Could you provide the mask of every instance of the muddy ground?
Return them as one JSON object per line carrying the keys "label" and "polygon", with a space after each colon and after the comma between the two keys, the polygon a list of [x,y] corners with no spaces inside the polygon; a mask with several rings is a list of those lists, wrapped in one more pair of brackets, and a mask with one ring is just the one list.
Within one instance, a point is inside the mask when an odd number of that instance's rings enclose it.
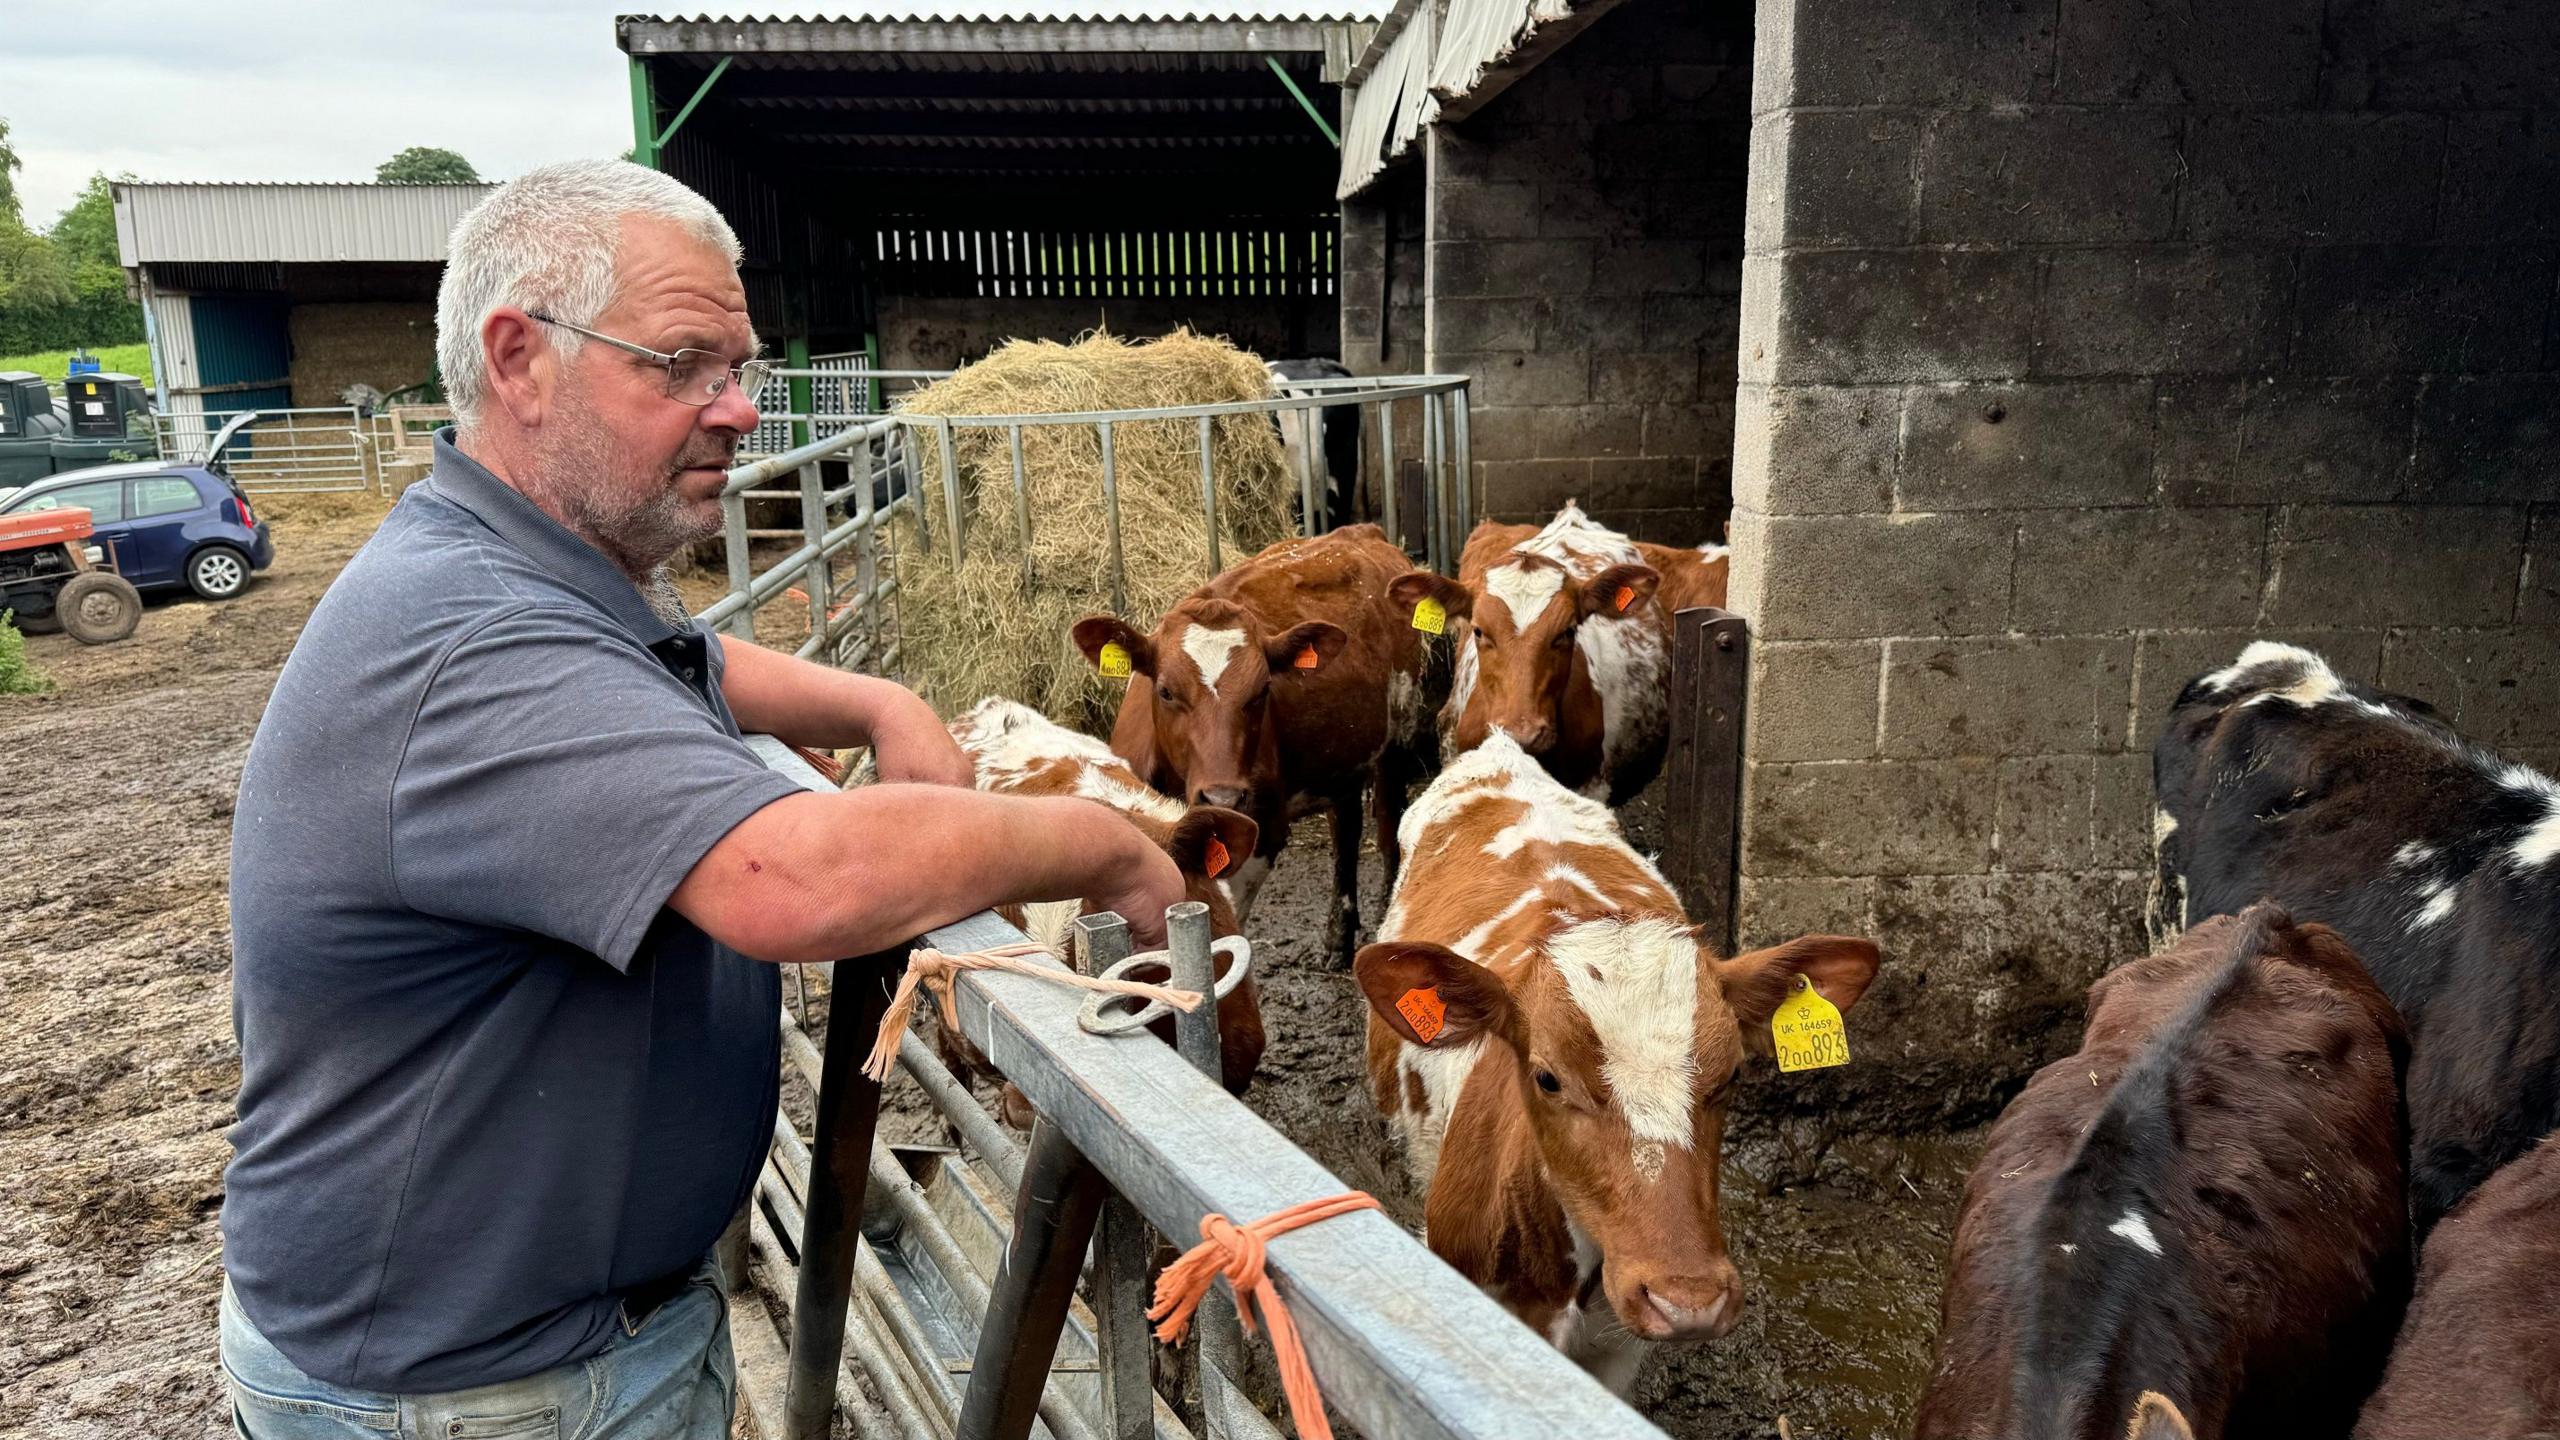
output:
{"label": "muddy ground", "polygon": [[[228,1435],[212,1341],[220,1282],[218,1214],[238,1067],[229,1014],[226,872],[230,808],[248,741],[281,662],[320,593],[379,520],[380,501],[316,497],[261,506],[277,531],[278,563],[236,602],[154,601],[132,640],[91,649],[58,635],[28,637],[29,658],[58,682],[51,696],[0,699],[0,792],[14,802],[0,839],[0,1124],[0,1434],[79,1440]],[[1974,1136],[1880,1139],[1746,1116],[1737,1121],[1724,1177],[1728,1237],[1751,1291],[1745,1322],[1729,1340],[1651,1364],[1636,1402],[1680,1440],[1776,1436],[1881,1436],[1899,1433],[1925,1372],[1938,1272]],[[1388,1133],[1362,1098],[1361,1003],[1348,977],[1318,954],[1328,870],[1320,834],[1307,830],[1283,857],[1254,923],[1271,1046],[1250,1103],[1352,1185],[1375,1192],[1410,1224],[1420,1217]],[[760,616],[760,639],[796,642],[806,621],[779,605]],[[910,1105],[883,1127],[887,1139],[924,1139],[935,1127]],[[720,590],[707,574],[683,583],[695,609]],[[1640,801],[1630,821],[1641,842],[1659,829]],[[1382,910],[1374,856],[1365,870],[1372,918]],[[1775,1093],[1784,1080],[1764,1064],[1754,1083]]]}

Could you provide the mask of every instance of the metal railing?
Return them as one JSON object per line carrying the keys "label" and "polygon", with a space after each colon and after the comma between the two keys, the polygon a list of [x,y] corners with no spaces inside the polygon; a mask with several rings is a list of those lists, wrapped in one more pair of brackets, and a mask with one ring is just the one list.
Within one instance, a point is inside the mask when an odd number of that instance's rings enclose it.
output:
{"label": "metal railing", "polygon": [[[251,493],[309,493],[359,491],[377,488],[374,424],[352,407],[304,407],[257,410],[224,444],[218,461],[234,480]],[[216,436],[239,417],[235,411],[156,413],[152,418],[162,457],[172,461],[203,463]]]}
{"label": "metal railing", "polygon": [[[892,420],[876,419],[774,456],[732,468],[721,495],[729,593],[696,617],[705,625],[752,640],[757,611],[794,593],[809,607],[809,635],[794,653],[844,668],[894,674],[898,660],[894,618],[886,611],[898,588],[890,536],[892,519],[913,507],[913,499],[898,490],[899,459],[891,442],[900,429]],[[795,531],[750,528],[749,501],[796,501],[801,524]],[[752,539],[794,537],[802,544],[758,574],[751,565]],[[827,466],[842,467],[842,483],[827,485]],[[790,489],[775,486],[788,477]]]}
{"label": "metal railing", "polygon": [[[960,1027],[1038,1112],[1027,1146],[1016,1146],[917,1038],[903,1041],[898,1062],[960,1135],[963,1147],[913,1169],[875,1136],[881,1090],[859,1074],[904,952],[834,965],[824,1055],[785,1009],[785,1058],[818,1095],[812,1135],[781,1122],[750,1220],[754,1270],[789,1304],[787,1353],[752,1298],[739,1304],[740,1391],[759,1433],[773,1440],[821,1440],[841,1408],[859,1435],[915,1440],[1017,1440],[1037,1430],[1062,1440],[1267,1440],[1276,1427],[1247,1401],[1233,1312],[1203,1310],[1195,1359],[1202,1398],[1197,1429],[1152,1387],[1153,1346],[1143,1317],[1153,1232],[1187,1241],[1210,1212],[1247,1220],[1348,1188],[1219,1085],[1214,1006],[1177,1019],[1177,1049],[1140,1032],[1105,1038],[1081,1026],[1081,994],[1020,977],[978,971],[958,981]],[[1332,1409],[1378,1440],[1463,1440],[1571,1435],[1581,1440],[1661,1440],[1661,1433],[1380,1213],[1362,1211],[1270,1242],[1268,1254]],[[1205,908],[1193,902],[1168,912],[1173,984],[1205,989],[1213,969]],[[984,913],[919,941],[952,953],[1022,942],[1021,932]],[[1085,963],[1096,969],[1127,952],[1127,927],[1107,914],[1080,921]],[[813,790],[833,789],[777,742],[753,740],[767,764]]]}

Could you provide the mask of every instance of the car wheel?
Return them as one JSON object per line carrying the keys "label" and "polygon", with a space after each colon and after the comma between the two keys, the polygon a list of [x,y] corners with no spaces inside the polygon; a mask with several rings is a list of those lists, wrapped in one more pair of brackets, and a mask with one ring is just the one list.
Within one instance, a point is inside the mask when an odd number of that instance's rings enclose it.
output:
{"label": "car wheel", "polygon": [[251,572],[247,556],[227,545],[211,545],[197,552],[188,562],[186,577],[189,587],[201,598],[218,601],[233,598],[246,588]]}
{"label": "car wheel", "polygon": [[56,613],[72,637],[84,644],[102,644],[120,640],[131,634],[140,620],[144,606],[139,591],[125,578],[111,573],[91,571],[72,577],[57,594]]}

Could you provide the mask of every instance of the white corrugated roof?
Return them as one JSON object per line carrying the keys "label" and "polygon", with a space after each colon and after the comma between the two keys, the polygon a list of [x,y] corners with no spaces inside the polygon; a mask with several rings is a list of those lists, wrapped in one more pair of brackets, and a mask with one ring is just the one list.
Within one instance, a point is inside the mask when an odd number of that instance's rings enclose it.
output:
{"label": "white corrugated roof", "polygon": [[780,24],[799,22],[838,24],[893,23],[1013,23],[1036,22],[1097,23],[1250,22],[1375,22],[1389,11],[1393,0],[1303,0],[1299,3],[1270,3],[1266,0],[1234,0],[1223,4],[1208,0],[1187,4],[1177,0],[878,0],[858,9],[783,15],[623,15],[620,20],[643,23]]}
{"label": "white corrugated roof", "polygon": [[454,184],[123,182],[113,185],[120,263],[129,266],[159,262],[442,262],[453,223],[496,187],[494,183]]}

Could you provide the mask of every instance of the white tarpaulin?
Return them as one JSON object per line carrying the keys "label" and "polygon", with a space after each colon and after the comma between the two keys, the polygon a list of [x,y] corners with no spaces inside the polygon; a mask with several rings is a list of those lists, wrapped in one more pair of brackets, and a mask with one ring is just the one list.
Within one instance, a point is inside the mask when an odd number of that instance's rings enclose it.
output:
{"label": "white tarpaulin", "polygon": [[1355,73],[1352,105],[1343,134],[1341,175],[1336,198],[1349,199],[1372,182],[1388,163],[1405,152],[1438,111],[1428,85],[1433,17],[1428,0],[1401,0],[1372,45],[1375,62],[1364,76]]}

